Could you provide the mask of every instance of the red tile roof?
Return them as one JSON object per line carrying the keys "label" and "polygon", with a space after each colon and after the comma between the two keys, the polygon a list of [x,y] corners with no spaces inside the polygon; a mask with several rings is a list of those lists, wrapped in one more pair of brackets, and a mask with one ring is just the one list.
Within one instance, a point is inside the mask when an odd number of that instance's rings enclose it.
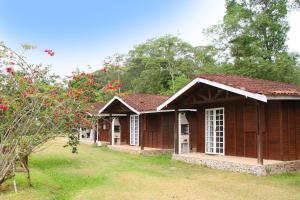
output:
{"label": "red tile roof", "polygon": [[197,77],[205,79],[212,81],[229,86],[247,91],[249,92],[261,94],[268,96],[300,96],[300,87],[295,85],[267,80],[258,79],[240,76],[235,75],[215,74],[202,74],[195,77]]}
{"label": "red tile roof", "polygon": [[152,94],[134,93],[135,94],[130,94],[120,97],[123,101],[133,108],[140,112],[149,111],[156,111],[156,108],[170,97],[168,96],[156,95]]}

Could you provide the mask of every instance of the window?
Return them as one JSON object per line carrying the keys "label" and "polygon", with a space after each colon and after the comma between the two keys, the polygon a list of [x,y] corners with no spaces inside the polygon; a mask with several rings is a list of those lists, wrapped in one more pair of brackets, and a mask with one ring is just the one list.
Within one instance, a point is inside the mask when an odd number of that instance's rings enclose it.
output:
{"label": "window", "polygon": [[189,125],[187,124],[181,124],[181,133],[182,135],[187,134],[189,134]]}
{"label": "window", "polygon": [[114,128],[115,133],[116,132],[120,132],[120,126],[119,125],[115,125]]}
{"label": "window", "polygon": [[131,115],[130,118],[130,145],[139,145],[139,116],[137,115]]}
{"label": "window", "polygon": [[205,151],[206,153],[219,154],[224,154],[224,108],[215,108],[211,109],[206,109],[205,112]]}

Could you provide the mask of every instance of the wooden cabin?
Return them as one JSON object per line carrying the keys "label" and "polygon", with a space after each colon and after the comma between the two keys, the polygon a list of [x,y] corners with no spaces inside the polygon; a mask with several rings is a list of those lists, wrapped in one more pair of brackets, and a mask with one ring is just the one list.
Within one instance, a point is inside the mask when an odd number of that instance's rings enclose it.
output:
{"label": "wooden cabin", "polygon": [[103,138],[105,141],[109,141],[111,145],[124,145],[139,146],[143,151],[144,147],[162,149],[174,149],[174,124],[175,116],[173,110],[156,111],[158,106],[170,97],[148,94],[131,94],[120,97],[116,96],[103,107],[99,112],[100,115],[110,115],[111,125],[105,133],[102,123],[107,123],[101,120],[98,124],[99,129],[99,138]]}
{"label": "wooden cabin", "polygon": [[[192,120],[196,121],[197,126],[189,131],[190,151],[193,150],[210,155],[225,155],[257,158],[259,164],[263,164],[263,159],[280,160],[285,161],[296,160],[300,160],[300,88],[294,85],[266,80],[262,80],[233,75],[213,74],[198,75],[194,80],[176,93],[158,107],[159,111],[175,109],[175,123],[177,124],[179,120],[179,109],[197,109],[197,112]],[[182,127],[175,125],[175,154],[182,154],[182,140],[185,136],[181,132]]]}

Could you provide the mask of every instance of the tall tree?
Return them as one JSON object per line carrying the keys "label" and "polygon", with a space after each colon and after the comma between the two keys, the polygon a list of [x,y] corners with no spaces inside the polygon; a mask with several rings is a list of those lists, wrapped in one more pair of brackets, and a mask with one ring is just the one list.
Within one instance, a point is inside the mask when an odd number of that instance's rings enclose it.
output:
{"label": "tall tree", "polygon": [[289,4],[287,0],[226,0],[226,12],[222,24],[213,27],[210,31],[218,36],[216,41],[222,44],[221,48],[227,62],[232,63],[232,65],[226,65],[224,72],[241,74],[248,76],[289,82],[300,83],[298,79],[299,75],[299,69],[297,61],[298,55],[289,52],[286,44],[289,27],[287,19]]}
{"label": "tall tree", "polygon": [[126,63],[127,71],[124,75],[124,90],[131,90],[134,92],[142,92],[166,94],[172,94],[190,80],[195,72],[195,70],[209,62],[213,63],[212,57],[206,56],[205,52],[209,49],[201,48],[195,48],[188,43],[175,36],[167,35],[162,37],[151,39],[144,43],[137,45],[131,52],[130,50]]}

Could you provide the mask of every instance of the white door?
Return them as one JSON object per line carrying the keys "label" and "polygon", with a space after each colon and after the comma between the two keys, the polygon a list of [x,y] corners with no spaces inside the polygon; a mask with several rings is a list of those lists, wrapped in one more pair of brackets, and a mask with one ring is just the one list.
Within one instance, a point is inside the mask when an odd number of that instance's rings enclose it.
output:
{"label": "white door", "polygon": [[219,154],[224,155],[224,141],[225,143],[224,136],[224,116],[224,108],[214,108],[212,109],[206,109],[205,112],[205,151],[206,153],[215,154]]}
{"label": "white door", "polygon": [[139,145],[139,116],[137,115],[131,115],[130,118],[130,145]]}

